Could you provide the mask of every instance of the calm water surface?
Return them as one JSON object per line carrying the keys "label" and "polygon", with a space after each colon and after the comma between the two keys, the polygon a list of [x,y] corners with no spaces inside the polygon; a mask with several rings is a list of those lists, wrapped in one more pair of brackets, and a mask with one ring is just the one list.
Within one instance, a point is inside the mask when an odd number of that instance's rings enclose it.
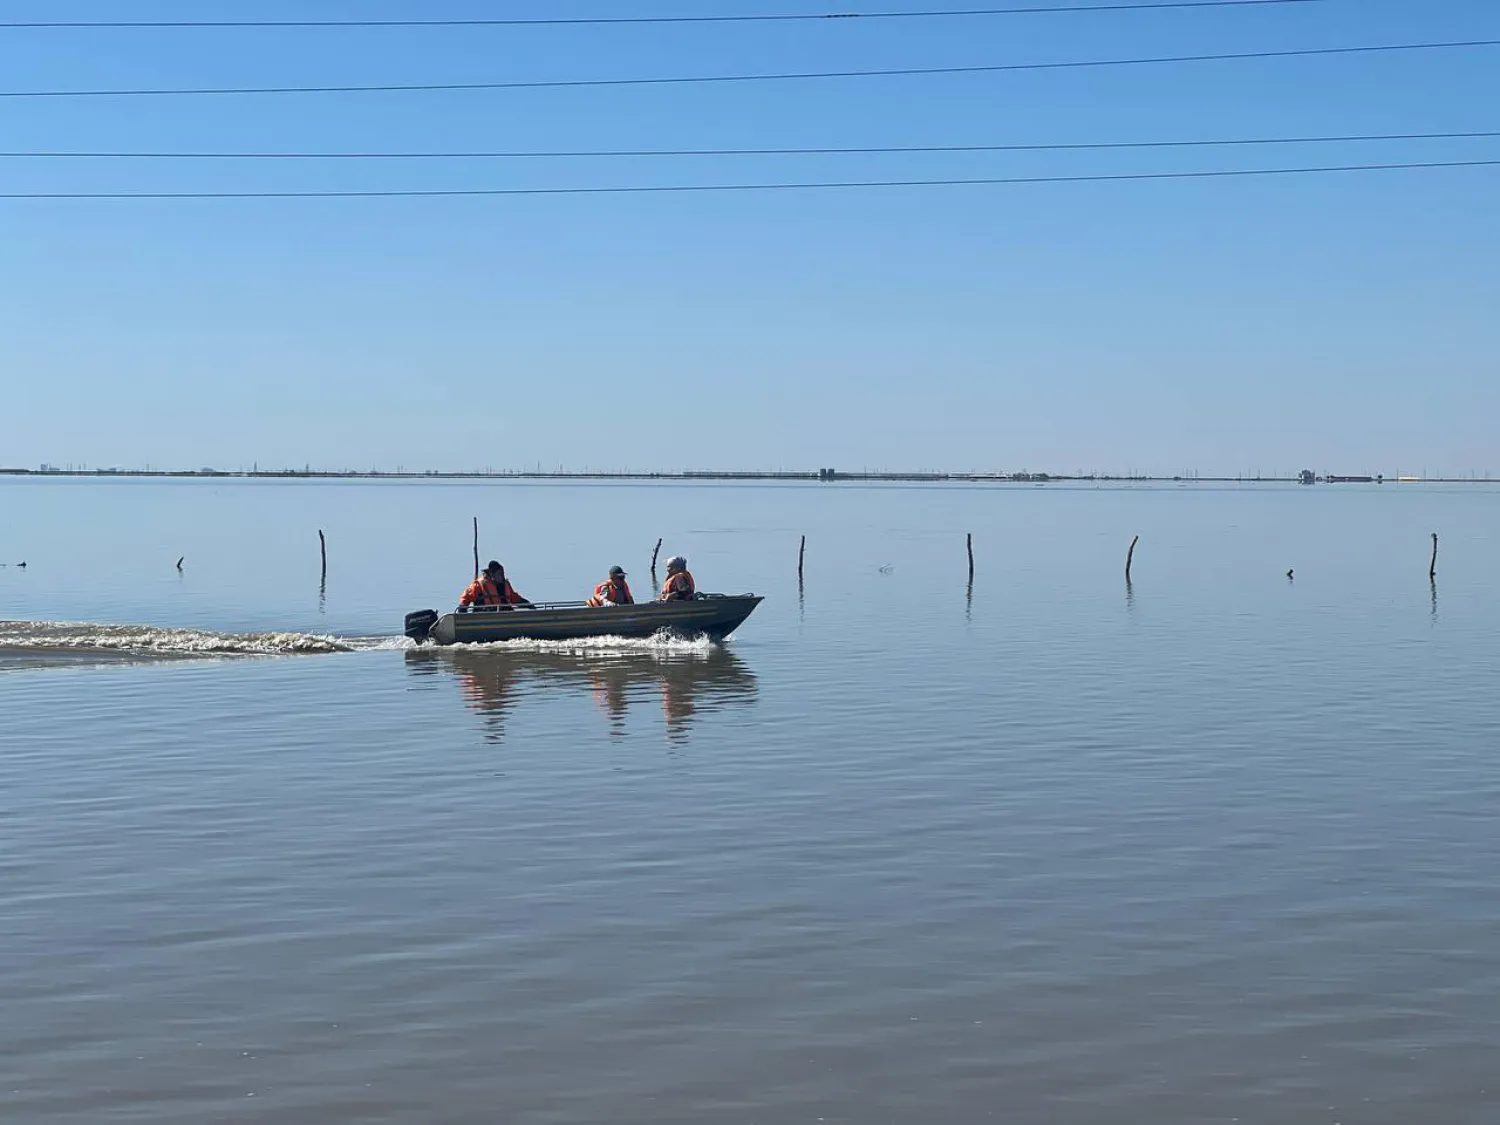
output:
{"label": "calm water surface", "polygon": [[[1500,629],[1500,493],[1490,487],[1146,489],[486,485],[35,480],[0,483],[0,563],[0,636],[0,1121],[9,1122],[1047,1122],[1500,1122],[1500,777],[1495,641]],[[582,597],[618,561],[645,593],[651,545],[688,554],[703,588],[768,595],[739,636],[721,649],[679,644],[408,652],[394,636],[407,609],[450,606],[472,569],[470,518],[479,515],[482,556],[501,558],[530,598]],[[979,575],[969,595],[962,540],[974,532]],[[1122,583],[1123,550],[1140,533],[1133,589]],[[1443,534],[1438,583],[1426,579],[1431,531]],[[317,529],[329,539],[329,580],[320,591]],[[805,590],[796,583],[797,539],[809,536]]]}

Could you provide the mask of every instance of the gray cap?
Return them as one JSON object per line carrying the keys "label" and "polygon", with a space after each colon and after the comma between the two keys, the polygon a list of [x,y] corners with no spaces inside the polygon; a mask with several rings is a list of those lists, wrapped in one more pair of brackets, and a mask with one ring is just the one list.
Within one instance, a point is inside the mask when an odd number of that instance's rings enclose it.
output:
{"label": "gray cap", "polygon": [[610,577],[623,577],[627,574],[622,567],[615,565],[610,568],[608,573]]}

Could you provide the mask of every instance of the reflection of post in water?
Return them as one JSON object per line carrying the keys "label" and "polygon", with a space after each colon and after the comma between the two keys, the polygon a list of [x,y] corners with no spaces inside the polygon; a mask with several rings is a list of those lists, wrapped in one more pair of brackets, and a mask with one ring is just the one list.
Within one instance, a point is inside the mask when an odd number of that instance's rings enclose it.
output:
{"label": "reflection of post in water", "polygon": [[1438,619],[1438,594],[1435,575],[1430,578],[1430,587],[1431,607],[1430,614],[1432,623],[1436,623]]}
{"label": "reflection of post in water", "polygon": [[412,672],[450,671],[458,678],[464,703],[483,718],[487,741],[503,741],[505,717],[532,696],[562,697],[571,691],[581,696],[587,694],[606,716],[612,735],[623,736],[630,703],[659,691],[669,737],[675,741],[685,739],[696,716],[725,707],[753,702],[757,691],[756,678],[735,654],[718,646],[701,652],[626,648],[583,651],[505,649],[497,646],[478,650],[413,649],[405,654]]}
{"label": "reflection of post in water", "polygon": [[1125,587],[1126,601],[1127,610],[1134,610],[1135,598],[1133,590],[1133,584],[1127,575]]}

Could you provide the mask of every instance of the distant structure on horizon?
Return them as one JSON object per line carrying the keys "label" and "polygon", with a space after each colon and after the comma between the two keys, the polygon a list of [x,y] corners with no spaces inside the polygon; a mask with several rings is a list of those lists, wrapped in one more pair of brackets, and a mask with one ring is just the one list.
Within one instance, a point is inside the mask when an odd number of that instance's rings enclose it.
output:
{"label": "distant structure on horizon", "polygon": [[1269,475],[1230,475],[1202,477],[1197,471],[1171,476],[1132,472],[1120,474],[1081,471],[1075,475],[1028,471],[917,471],[816,469],[619,471],[603,470],[470,470],[464,471],[408,470],[398,465],[394,471],[377,470],[286,468],[261,470],[257,461],[251,470],[204,467],[192,470],[154,468],[136,469],[117,466],[89,468],[85,465],[44,463],[35,469],[0,466],[0,477],[39,475],[81,477],[116,476],[150,478],[184,478],[436,480],[773,481],[955,483],[1041,485],[1072,482],[1119,483],[1251,483],[1311,485],[1325,483],[1495,483],[1491,474],[1450,477],[1435,475],[1320,475],[1312,469]]}
{"label": "distant structure on horizon", "polygon": [[1370,483],[1383,484],[1385,479],[1383,474],[1369,475],[1345,475],[1327,474],[1320,477],[1313,470],[1305,469],[1298,474],[1299,482],[1304,485],[1312,485],[1318,483]]}

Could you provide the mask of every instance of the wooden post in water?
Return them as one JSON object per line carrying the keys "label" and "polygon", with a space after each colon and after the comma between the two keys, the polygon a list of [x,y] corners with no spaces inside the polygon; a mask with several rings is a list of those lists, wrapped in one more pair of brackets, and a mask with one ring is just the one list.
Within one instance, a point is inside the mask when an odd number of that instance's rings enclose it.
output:
{"label": "wooden post in water", "polygon": [[321,571],[321,578],[322,582],[326,583],[327,562],[326,539],[323,531],[320,529],[318,532],[320,543]]}
{"label": "wooden post in water", "polygon": [[1139,540],[1139,535],[1136,535],[1133,539],[1127,554],[1127,559],[1125,569],[1125,577],[1127,584],[1131,582],[1131,571],[1134,551]]}
{"label": "wooden post in water", "polygon": [[799,548],[797,573],[800,586],[803,579],[806,539],[805,533],[801,538]]}
{"label": "wooden post in water", "polygon": [[972,533],[968,533],[966,541],[968,565],[968,581],[971,587],[974,579],[974,557],[973,550]]}
{"label": "wooden post in water", "polygon": [[1436,566],[1438,551],[1438,537],[1437,533],[1432,533],[1432,552],[1429,573],[1429,580],[1435,580]]}
{"label": "wooden post in water", "polygon": [[659,538],[652,553],[650,569],[654,576],[656,569],[659,552],[663,542],[662,538]]}
{"label": "wooden post in water", "polygon": [[176,565],[176,569],[179,573],[183,571],[183,567],[185,556],[178,558]]}
{"label": "wooden post in water", "polygon": [[480,572],[478,541],[478,530],[477,515],[473,519],[473,546],[474,580],[478,580]]}

